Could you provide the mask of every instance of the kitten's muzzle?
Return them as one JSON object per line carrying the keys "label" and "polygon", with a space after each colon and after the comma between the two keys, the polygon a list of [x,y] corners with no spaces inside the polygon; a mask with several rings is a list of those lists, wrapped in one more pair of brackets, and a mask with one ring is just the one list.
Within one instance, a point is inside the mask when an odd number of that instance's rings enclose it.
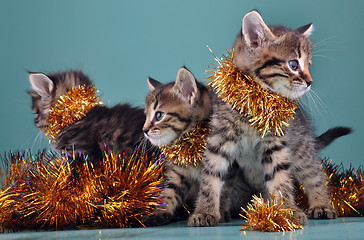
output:
{"label": "kitten's muzzle", "polygon": [[303,71],[305,72],[300,72],[300,76],[302,79],[303,80],[306,82],[307,86],[308,87],[312,85],[313,81],[311,76],[309,72],[310,71]]}

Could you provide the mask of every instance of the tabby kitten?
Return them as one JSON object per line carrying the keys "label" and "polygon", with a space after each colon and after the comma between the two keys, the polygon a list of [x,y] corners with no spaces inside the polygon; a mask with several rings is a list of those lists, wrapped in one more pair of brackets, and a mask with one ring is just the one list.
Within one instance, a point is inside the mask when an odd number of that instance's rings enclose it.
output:
{"label": "tabby kitten", "polygon": [[[196,81],[192,73],[185,68],[181,68],[178,72],[176,81],[167,84],[163,84],[151,78],[148,79],[149,86],[152,91],[147,95],[145,111],[146,119],[143,129],[145,137],[155,146],[159,146],[173,144],[185,133],[192,131],[197,124],[203,120],[208,120],[211,112],[211,103],[210,94],[205,86]],[[161,199],[165,204],[165,210],[158,210],[151,216],[146,219],[145,223],[148,225],[161,225],[170,222],[176,214],[177,209],[187,202],[193,206],[198,190],[202,167],[190,165],[179,165],[167,160],[166,165],[165,175],[168,180],[168,186],[161,197]]]}
{"label": "tabby kitten", "polygon": [[[146,138],[156,146],[167,145],[175,143],[183,134],[191,131],[197,123],[203,120],[209,120],[212,109],[212,102],[216,101],[216,96],[203,85],[196,81],[192,73],[185,68],[180,68],[175,82],[163,84],[149,77],[148,81],[151,91],[146,98],[146,108],[145,106],[146,120],[143,129]],[[175,164],[167,159],[166,164],[165,174],[168,179],[168,186],[160,200],[166,205],[164,210],[155,210],[154,215],[146,217],[144,224],[150,226],[166,224],[176,218],[181,218],[183,211],[178,211],[184,203],[193,208],[197,198],[199,185],[201,181],[201,174],[202,166],[187,166]],[[228,173],[225,177],[225,183],[220,201],[221,222],[230,221],[231,217],[238,217],[242,207],[250,200],[253,194],[259,194],[258,190],[246,183],[243,177],[243,172],[236,162],[230,166]],[[329,144],[335,139],[350,132],[350,129],[343,127],[336,127],[317,137],[315,141],[317,150],[320,150]]]}
{"label": "tabby kitten", "polygon": [[[265,198],[269,198],[268,192],[275,196],[276,200],[284,199],[286,207],[294,209],[294,215],[302,223],[307,222],[307,217],[303,211],[296,206],[294,198],[294,190],[293,177],[302,183],[307,195],[309,203],[308,217],[316,219],[323,218],[336,218],[337,214],[331,204],[317,152],[315,145],[316,141],[312,134],[311,126],[301,109],[297,109],[294,118],[290,120],[290,127],[283,128],[285,135],[281,137],[270,134],[262,138],[243,115],[234,110],[227,104],[217,98],[213,105],[213,112],[211,118],[211,131],[205,156],[200,188],[195,210],[188,220],[188,226],[216,226],[221,218],[219,204],[230,166],[237,163],[243,171],[243,178]],[[311,43],[308,38],[313,28],[311,23],[293,31],[281,26],[267,26],[258,11],[252,11],[245,15],[242,22],[242,30],[238,36],[234,46],[234,54],[233,61],[243,73],[249,75],[264,88],[272,92],[281,94],[290,99],[298,98],[311,89],[312,79],[308,69],[311,62]]]}
{"label": "tabby kitten", "polygon": [[[62,151],[66,150],[70,152],[74,149],[78,152],[88,155],[89,159],[95,162],[102,157],[102,150],[99,144],[113,145],[116,150],[124,152],[131,155],[137,146],[143,138],[142,128],[145,118],[143,109],[132,107],[128,104],[120,104],[110,108],[98,105],[92,108],[83,118],[61,130],[55,139],[54,146],[57,149]],[[40,130],[44,132],[48,121],[50,107],[56,103],[59,98],[75,86],[82,85],[92,86],[93,84],[88,76],[79,71],[66,71],[47,75],[42,73],[29,73],[29,78],[31,85],[33,91],[29,92],[32,98],[32,108],[35,115],[35,124]]]}

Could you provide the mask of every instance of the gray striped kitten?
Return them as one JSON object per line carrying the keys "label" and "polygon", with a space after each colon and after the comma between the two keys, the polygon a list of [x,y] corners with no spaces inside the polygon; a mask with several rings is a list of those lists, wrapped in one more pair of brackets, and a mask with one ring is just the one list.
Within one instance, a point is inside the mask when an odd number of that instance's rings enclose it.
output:
{"label": "gray striped kitten", "polygon": [[[54,146],[57,150],[72,152],[73,148],[78,153],[85,153],[92,162],[97,162],[102,156],[101,144],[106,144],[114,147],[115,150],[131,154],[133,153],[137,145],[141,143],[143,136],[142,128],[145,118],[143,109],[132,107],[128,104],[119,104],[111,108],[99,105],[94,107],[87,112],[86,116],[74,123],[62,129],[55,139]],[[44,132],[48,119],[50,107],[56,103],[59,98],[70,90],[75,86],[82,85],[92,86],[93,84],[89,77],[79,71],[66,71],[47,75],[42,73],[29,73],[29,78],[31,85],[33,91],[29,92],[32,98],[32,108],[35,115],[35,124],[40,130]]]}
{"label": "gray striped kitten", "polygon": [[[203,120],[210,120],[212,109],[212,104],[217,101],[216,96],[194,78],[193,74],[185,68],[181,68],[177,75],[176,81],[167,84],[163,84],[149,77],[148,82],[149,86],[152,91],[147,95],[145,108],[146,120],[143,129],[145,136],[153,145],[157,146],[173,144],[185,133],[191,131],[197,123]],[[168,186],[161,197],[161,201],[165,204],[165,209],[155,211],[153,215],[146,218],[144,223],[149,226],[166,224],[175,218],[179,218],[183,215],[179,209],[186,203],[193,209],[198,195],[198,189],[200,185],[208,185],[205,179],[201,178],[203,166],[199,165],[197,166],[189,165],[187,166],[175,164],[167,159],[166,164],[165,175],[168,179]],[[219,206],[222,217],[218,220],[222,222],[229,221],[231,217],[237,217],[241,210],[251,198],[253,194],[258,194],[259,191],[245,182],[243,171],[235,161],[229,167],[229,169],[224,177],[226,183],[223,188],[221,196],[219,200]],[[315,139],[317,151],[330,144],[335,139],[350,132],[348,128],[337,127],[329,130]]]}
{"label": "gray striped kitten", "polygon": [[[151,78],[148,79],[149,86],[152,91],[146,96],[146,105],[145,109],[146,119],[143,129],[146,138],[155,146],[167,145],[175,143],[182,135],[193,130],[197,123],[203,120],[208,121],[211,114],[211,94],[207,87],[198,82],[190,71],[185,68],[181,68],[177,74],[176,81],[167,84],[163,84]],[[201,174],[202,166],[187,165],[189,166],[175,164],[167,159],[166,164],[165,176],[168,180],[168,186],[161,197],[161,201],[165,204],[165,209],[156,211],[143,222],[147,225],[162,225],[171,221],[175,218],[179,218],[183,217],[180,210],[183,204],[187,203],[189,207],[194,207],[201,179]],[[234,216],[238,214],[242,205],[247,203],[254,192],[248,187],[235,171],[240,169],[236,167],[230,172],[229,183],[230,187],[224,190],[226,195],[229,196],[228,191],[238,195],[232,199],[237,201],[230,202],[229,198],[221,199],[221,211],[224,215],[221,221],[229,221],[231,214]]]}
{"label": "gray striped kitten", "polygon": [[[204,161],[198,198],[196,204],[195,212],[191,215],[188,221],[188,226],[216,226],[221,218],[219,203],[223,195],[223,189],[227,185],[226,178],[232,165],[237,163],[243,171],[243,178],[265,198],[269,198],[268,192],[274,195],[277,201],[284,200],[285,207],[294,209],[294,215],[303,224],[307,222],[307,216],[301,209],[297,208],[294,198],[294,190],[293,177],[302,183],[307,195],[309,203],[308,217],[313,219],[330,218],[336,218],[337,214],[331,204],[317,151],[310,123],[302,111],[297,108],[294,119],[289,120],[290,126],[283,129],[285,135],[281,137],[270,134],[262,138],[243,115],[234,110],[227,104],[216,98],[213,104],[213,110],[211,118],[211,131]],[[233,61],[243,73],[249,75],[264,88],[275,93],[281,94],[291,99],[298,98],[310,90],[312,81],[309,71],[309,65],[311,65],[311,43],[308,38],[313,28],[311,23],[293,31],[281,26],[267,26],[258,11],[252,11],[245,15],[242,22],[242,30],[239,34],[234,46],[234,56]]]}

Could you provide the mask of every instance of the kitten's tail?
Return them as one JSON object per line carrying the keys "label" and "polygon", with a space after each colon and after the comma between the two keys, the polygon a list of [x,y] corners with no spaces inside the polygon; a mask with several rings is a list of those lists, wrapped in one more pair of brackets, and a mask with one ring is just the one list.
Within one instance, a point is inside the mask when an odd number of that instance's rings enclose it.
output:
{"label": "kitten's tail", "polygon": [[326,147],[331,143],[337,138],[350,134],[352,131],[352,129],[347,127],[343,127],[339,126],[341,127],[335,127],[328,130],[326,132],[315,138],[316,140],[316,149],[319,151]]}

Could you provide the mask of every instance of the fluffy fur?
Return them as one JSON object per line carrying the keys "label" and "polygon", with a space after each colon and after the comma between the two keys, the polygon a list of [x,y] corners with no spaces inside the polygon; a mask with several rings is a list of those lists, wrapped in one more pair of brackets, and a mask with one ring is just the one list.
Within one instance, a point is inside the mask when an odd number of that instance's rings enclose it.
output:
{"label": "fluffy fur", "polygon": [[[206,87],[198,82],[191,73],[185,68],[181,68],[178,73],[176,81],[167,84],[163,84],[151,78],[148,79],[149,86],[152,91],[146,96],[146,105],[145,109],[146,119],[143,129],[145,136],[153,145],[157,146],[173,144],[185,133],[191,131],[200,120],[210,120],[214,104],[223,104],[216,97],[214,93],[208,91]],[[192,166],[177,165],[167,159],[166,164],[165,174],[168,179],[169,183],[161,199],[166,205],[165,210],[157,210],[153,215],[146,218],[144,223],[150,226],[155,225],[162,225],[182,216],[179,210],[185,202],[193,209],[197,198],[199,186],[209,186],[208,179],[203,178],[202,166]],[[243,171],[236,161],[231,164],[223,177],[225,183],[221,190],[221,196],[218,201],[219,211],[221,214],[220,222],[229,221],[231,217],[237,217],[241,210],[251,198],[253,194],[257,194],[262,191],[256,186],[251,186],[255,182],[247,183]],[[331,129],[319,137],[314,141],[316,145],[317,150],[323,148],[330,143],[336,138],[346,134],[349,129],[342,127]],[[236,134],[242,134],[243,130],[237,126],[230,130]],[[224,122],[220,127],[231,127]],[[226,109],[230,115],[229,107],[225,106]],[[217,162],[216,168],[220,167]],[[260,137],[256,136],[258,142]],[[207,191],[206,195],[210,195]]]}
{"label": "fluffy fur", "polygon": [[[148,81],[151,91],[146,98],[146,121],[143,128],[145,137],[156,146],[166,145],[175,143],[183,134],[189,132],[195,127],[198,122],[209,119],[211,112],[211,94],[205,86],[196,81],[192,73],[185,68],[181,68],[178,73],[176,81],[167,84],[163,84],[151,78]],[[153,216],[147,218],[145,223],[149,225],[160,225],[168,223],[178,216],[177,211],[184,203],[188,203],[193,209],[201,179],[201,174],[202,166],[188,166],[175,164],[167,159],[165,174],[168,179],[168,186],[163,195],[161,200],[166,204],[166,209],[156,211]],[[235,168],[231,173],[228,187],[224,190],[229,197],[228,192],[239,193],[240,196],[235,197],[237,203],[231,203],[229,198],[221,199],[221,210],[224,214],[223,221],[229,221],[231,213],[235,214],[239,212],[240,206],[246,203],[250,198],[253,193],[244,183],[242,179],[236,180],[237,175],[234,171],[239,169]],[[230,189],[233,185],[235,190]]]}
{"label": "fluffy fur", "polygon": [[[225,198],[223,190],[227,183],[226,179],[232,166],[237,165],[241,168],[245,181],[265,197],[269,198],[268,191],[275,196],[277,200],[284,199],[286,207],[294,209],[294,215],[302,223],[306,223],[307,217],[303,211],[297,208],[294,199],[294,191],[293,177],[303,184],[309,201],[308,217],[316,219],[325,218],[336,218],[337,214],[331,204],[317,152],[322,146],[315,147],[316,141],[312,134],[310,122],[300,109],[296,110],[295,118],[290,121],[291,126],[283,129],[285,136],[278,137],[271,134],[261,138],[243,115],[231,109],[229,105],[216,98],[213,102],[213,110],[211,118],[211,126],[212,130],[205,155],[198,198],[196,204],[195,212],[191,215],[188,221],[189,226],[216,226],[222,217],[219,203],[221,198]],[[312,30],[313,25],[309,24],[295,30],[279,26],[268,27],[258,12],[252,11],[245,15],[242,24],[242,30],[239,34],[234,45],[234,56],[233,61],[241,71],[250,76],[264,88],[292,99],[298,98],[309,91],[313,82],[308,68],[311,63],[311,41],[307,38]],[[328,137],[331,133],[326,133],[324,136]],[[326,137],[318,138],[324,141]]]}
{"label": "fluffy fur", "polygon": [[[145,118],[143,110],[139,108],[132,107],[128,104],[120,104],[110,108],[103,106],[96,106],[89,111],[86,116],[73,124],[62,129],[56,138],[54,144],[55,148],[62,151],[66,150],[71,152],[73,148],[77,151],[88,155],[89,159],[95,162],[103,155],[99,144],[112,145],[117,151],[121,151],[127,154],[132,154],[136,146],[141,143],[143,136],[142,128]],[[91,81],[86,75],[79,71],[67,71],[65,72],[53,73],[48,75],[41,73],[29,73],[29,78],[31,85],[33,91],[29,92],[32,98],[32,108],[35,115],[35,124],[42,132],[48,121],[49,110],[51,106],[55,104],[60,97],[77,85],[93,85]]]}

